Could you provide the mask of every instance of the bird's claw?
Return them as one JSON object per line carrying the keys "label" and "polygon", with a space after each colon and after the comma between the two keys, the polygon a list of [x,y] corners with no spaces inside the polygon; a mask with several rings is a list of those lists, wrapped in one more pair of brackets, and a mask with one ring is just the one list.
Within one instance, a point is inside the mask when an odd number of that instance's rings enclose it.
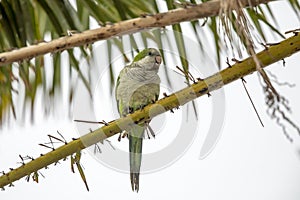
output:
{"label": "bird's claw", "polygon": [[121,132],[120,131],[118,138],[119,143],[120,142],[122,138],[128,137],[128,133],[125,131]]}

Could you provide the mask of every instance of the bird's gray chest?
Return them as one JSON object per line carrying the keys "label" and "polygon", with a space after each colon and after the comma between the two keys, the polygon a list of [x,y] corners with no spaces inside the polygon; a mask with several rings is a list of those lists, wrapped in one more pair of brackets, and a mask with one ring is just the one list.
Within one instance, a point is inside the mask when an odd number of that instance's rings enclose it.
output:
{"label": "bird's gray chest", "polygon": [[138,108],[146,105],[152,102],[153,101],[155,101],[159,93],[159,88],[160,80],[157,74],[150,79],[140,80],[135,80],[129,77],[125,76],[120,79],[120,84],[117,90],[117,99],[121,100],[124,106],[127,107],[132,107],[134,110]]}

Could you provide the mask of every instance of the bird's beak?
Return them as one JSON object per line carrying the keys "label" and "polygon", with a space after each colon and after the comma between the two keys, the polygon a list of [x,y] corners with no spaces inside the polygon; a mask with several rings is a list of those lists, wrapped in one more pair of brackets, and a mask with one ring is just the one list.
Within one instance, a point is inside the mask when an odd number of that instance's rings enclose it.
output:
{"label": "bird's beak", "polygon": [[156,56],[155,59],[156,62],[159,66],[161,64],[162,60],[161,56]]}

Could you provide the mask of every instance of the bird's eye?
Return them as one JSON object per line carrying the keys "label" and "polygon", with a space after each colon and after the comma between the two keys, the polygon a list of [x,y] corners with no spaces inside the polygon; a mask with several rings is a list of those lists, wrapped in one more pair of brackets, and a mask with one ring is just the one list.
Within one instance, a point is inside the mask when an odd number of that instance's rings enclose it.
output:
{"label": "bird's eye", "polygon": [[152,52],[148,52],[148,55],[151,56],[152,56]]}

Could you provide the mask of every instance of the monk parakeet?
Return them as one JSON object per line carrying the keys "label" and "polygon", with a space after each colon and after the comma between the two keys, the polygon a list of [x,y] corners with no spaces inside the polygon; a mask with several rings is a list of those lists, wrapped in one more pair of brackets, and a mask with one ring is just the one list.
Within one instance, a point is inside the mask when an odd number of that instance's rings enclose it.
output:
{"label": "monk parakeet", "polygon": [[[150,103],[154,102],[158,99],[160,88],[160,79],[157,73],[162,60],[159,51],[153,48],[147,48],[136,55],[133,61],[130,65],[124,67],[121,71],[118,78],[116,88],[116,99],[120,116],[124,116],[137,110],[142,108]],[[139,188],[139,177],[142,155],[142,145],[144,133],[146,126],[145,124],[134,124],[126,130],[129,141],[129,150],[130,172],[130,177],[132,190],[138,192]]]}

